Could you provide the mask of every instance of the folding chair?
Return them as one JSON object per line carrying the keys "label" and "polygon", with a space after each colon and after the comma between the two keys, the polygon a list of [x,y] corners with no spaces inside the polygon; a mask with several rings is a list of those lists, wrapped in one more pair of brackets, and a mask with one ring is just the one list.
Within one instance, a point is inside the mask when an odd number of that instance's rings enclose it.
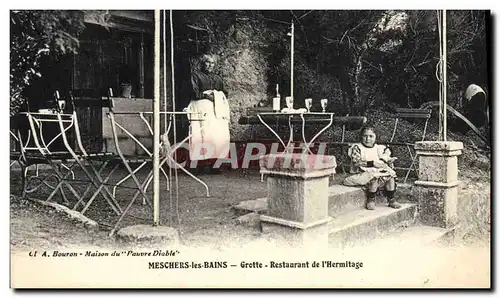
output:
{"label": "folding chair", "polygon": [[10,132],[10,167],[11,169],[13,165],[17,163],[20,163],[21,157],[22,157],[20,149],[20,141],[17,129],[13,130],[12,129],[8,132]]}
{"label": "folding chair", "polygon": [[[10,155],[10,166],[11,170],[16,163],[20,166],[23,190],[22,197],[26,194],[23,192],[26,190],[25,183],[27,179],[30,166],[25,162],[26,158],[24,154],[23,148],[24,148],[23,144],[29,143],[31,136],[31,132],[29,129],[28,132],[27,139],[25,143],[23,143],[20,131],[19,129],[10,129],[10,142],[11,146]],[[38,163],[34,163],[35,168],[35,172],[34,176],[37,177],[39,176],[39,170]],[[43,184],[51,188],[53,187],[45,181],[41,180]],[[40,184],[36,189],[37,188],[42,185]]]}
{"label": "folding chair", "polygon": [[[397,108],[396,110],[394,126],[390,140],[386,143],[381,143],[390,147],[393,146],[397,146],[406,147],[411,160],[411,164],[408,168],[402,167],[395,167],[395,169],[399,169],[406,170],[406,174],[404,180],[405,184],[407,180],[411,171],[417,171],[416,163],[417,155],[414,151],[414,146],[416,141],[423,141],[425,140],[428,124],[430,118],[433,110],[427,109],[417,109],[401,108]],[[424,121],[424,125],[421,137],[417,140],[409,142],[407,141],[396,141],[396,136],[398,125],[400,119],[407,120],[419,120],[419,119]]]}
{"label": "folding chair", "polygon": [[[118,154],[123,156],[124,162],[130,163],[134,161],[123,154],[118,141],[118,131],[123,132],[140,147],[147,155],[140,161],[140,165],[134,170],[131,172],[135,173],[145,166],[148,163],[152,163],[153,154],[134,134],[116,120],[116,115],[127,115],[131,117],[137,116],[140,117],[147,128],[152,138],[153,134],[153,130],[146,116],[152,116],[152,112],[112,112],[108,113],[113,129],[113,137]],[[168,123],[166,130],[162,135],[165,136],[164,143],[160,140],[160,147],[164,149],[162,161],[162,165],[168,161],[176,163],[171,154],[176,151],[181,145],[185,143],[191,138],[190,134],[178,143],[171,146],[168,140],[168,136],[171,129],[175,114],[176,115],[187,115],[189,112],[164,112],[160,112],[161,115],[165,115]],[[204,186],[208,197],[209,195],[209,189],[206,183],[188,171],[183,167],[178,167],[186,174]],[[170,181],[169,177],[162,167],[159,167],[167,182],[166,189],[170,190]],[[117,187],[131,177],[131,173],[117,183],[113,191],[115,191]],[[148,176],[148,180],[146,181],[145,190],[147,190],[152,180],[152,176]],[[192,117],[187,121],[194,121],[196,120]],[[195,121],[202,121],[199,119]]]}
{"label": "folding chair", "polygon": [[[126,128],[124,124],[117,121],[116,116],[121,116],[134,117],[140,117],[147,128],[152,138],[153,130],[146,116],[152,116],[152,112],[114,112],[111,108],[107,114],[110,120],[112,133],[116,151],[123,164],[128,170],[129,174],[119,181],[115,186],[118,187],[125,181],[132,178],[139,187],[115,225],[111,233],[112,235],[123,217],[138,197],[139,191],[143,193],[146,192],[153,178],[153,170],[151,169],[144,180],[140,183],[135,176],[136,172],[141,168],[147,164],[152,164],[153,158],[153,154],[130,130]],[[178,164],[171,155],[186,142],[191,138],[190,134],[178,143],[171,146],[165,137],[165,144],[159,144],[165,148],[164,154],[160,159],[160,163],[159,167],[167,182],[167,191],[170,187],[170,178],[164,170],[163,165],[168,161]],[[122,151],[119,137],[119,133],[123,133],[126,135],[147,154],[141,157],[125,155]],[[189,115],[193,113],[185,112],[165,112],[159,112],[167,116],[168,128],[164,133],[167,137],[174,119],[174,115]],[[201,180],[188,171],[183,167],[178,167],[185,173],[203,185],[206,190],[207,196],[209,196],[209,189],[205,182]],[[203,121],[202,117],[188,117],[190,121]],[[132,170],[130,164],[141,163],[136,169]],[[143,200],[146,200],[146,196],[143,194]]]}
{"label": "folding chair", "polygon": [[[22,168],[23,182],[23,196],[32,193],[37,190],[40,186],[45,185],[54,190],[46,200],[49,201],[55,194],[59,190],[65,203],[69,203],[62,186],[64,186],[69,190],[77,197],[79,196],[75,189],[68,182],[70,174],[74,180],[74,173],[72,169],[74,166],[73,161],[69,152],[62,150],[55,151],[52,147],[59,141],[64,134],[53,130],[58,123],[57,114],[51,114],[26,112],[20,114],[26,116],[29,124],[29,129],[25,144],[20,133],[18,138],[21,149],[21,154],[20,163]],[[37,171],[36,176],[27,176],[27,168],[32,165],[38,165],[45,164],[49,165],[52,171],[49,175],[39,176]],[[63,126],[63,131],[71,128],[71,120],[66,119],[62,120]],[[29,182],[37,179],[40,183],[36,186],[30,189]],[[48,182],[52,177],[56,179],[57,186],[52,187]],[[50,131],[56,135],[47,136],[47,127],[51,127]]]}
{"label": "folding chair", "polygon": [[[138,195],[143,195],[145,204],[146,202],[151,208],[151,203],[149,202],[141,184],[135,175],[135,173],[117,152],[105,152],[87,153],[83,146],[81,139],[81,135],[78,126],[78,119],[75,111],[77,106],[81,107],[85,105],[95,105],[97,101],[100,108],[108,108],[111,113],[113,108],[113,101],[109,99],[93,100],[92,102],[86,101],[76,101],[71,97],[71,102],[74,108],[73,117],[75,124],[76,141],[77,141],[79,152],[71,149],[67,136],[64,136],[65,143],[70,153],[81,167],[92,184],[97,188],[92,197],[88,199],[81,212],[84,213],[95,199],[98,194],[104,197],[115,213],[119,215],[119,219],[115,222],[114,229],[116,227],[127,212],[129,208],[122,209],[115,196],[106,186],[117,186],[109,181],[120,165],[124,165],[133,181],[135,182],[135,186],[130,188],[136,189],[137,191],[130,203],[127,207],[130,207]],[[104,170],[108,165],[112,167],[107,175],[103,177]],[[83,197],[75,206],[75,210],[79,204],[83,203]]]}
{"label": "folding chair", "polygon": [[[122,215],[122,209],[107,187],[109,179],[120,164],[120,158],[104,152],[96,153],[87,153],[83,146],[74,101],[70,96],[70,101],[74,112],[64,114],[61,109],[54,109],[52,113],[24,113],[28,119],[32,140],[23,149],[26,164],[41,163],[50,164],[54,173],[48,176],[56,178],[57,184],[46,200],[50,201],[56,193],[60,192],[66,204],[70,204],[64,192],[64,188],[68,188],[78,200],[74,205],[72,210],[78,210],[79,206],[83,206],[79,213],[85,214],[98,195],[102,196],[117,215]],[[49,123],[54,124],[58,127],[55,137],[50,137],[47,143],[43,128]],[[73,170],[74,167],[79,167],[86,176],[87,180],[75,179]],[[71,185],[75,183],[86,183],[87,187],[81,196]],[[54,151],[49,147],[57,140],[62,141],[63,151]],[[102,176],[107,165],[113,166],[110,172],[104,178]],[[69,171],[64,173],[57,167],[56,162],[63,168]],[[23,187],[25,193],[29,193],[35,190],[28,190],[27,187]],[[96,189],[90,194],[93,186]],[[90,198],[86,197],[91,194]]]}

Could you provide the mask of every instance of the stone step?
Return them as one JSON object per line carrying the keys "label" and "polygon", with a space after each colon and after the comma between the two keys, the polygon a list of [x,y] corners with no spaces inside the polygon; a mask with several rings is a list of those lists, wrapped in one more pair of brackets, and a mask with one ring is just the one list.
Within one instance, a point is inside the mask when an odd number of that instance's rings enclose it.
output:
{"label": "stone step", "polygon": [[265,214],[267,210],[267,199],[265,196],[264,198],[260,198],[252,200],[249,200],[243,201],[234,206],[233,207],[237,215],[244,215],[250,213]]}
{"label": "stone step", "polygon": [[358,187],[350,187],[338,184],[336,185],[331,185],[329,188],[329,203],[328,205],[329,215],[333,217],[350,211],[358,209],[365,204],[365,194],[363,189]]}
{"label": "stone step", "polygon": [[362,207],[352,211],[333,217],[333,219],[329,224],[329,242],[331,247],[346,247],[365,243],[388,234],[402,227],[411,226],[415,221],[417,210],[416,204],[411,204],[402,204],[402,208],[398,209],[389,208],[386,204],[377,204],[377,210],[367,210]]}
{"label": "stone step", "polygon": [[[334,216],[358,209],[364,205],[365,201],[365,194],[363,189],[356,187],[349,187],[338,184],[329,186],[329,215]],[[251,200],[241,201],[238,205],[234,206],[234,209],[238,215],[243,215],[252,212],[261,214],[265,214],[267,210],[267,197]],[[385,198],[377,197],[377,202],[384,203]]]}
{"label": "stone step", "polygon": [[447,241],[452,234],[453,230],[441,228],[426,226],[416,224],[408,227],[401,227],[393,232],[371,242],[368,246],[379,247],[394,247],[396,246],[401,248],[403,246],[413,249],[417,247],[421,247],[431,245],[435,245],[443,241]]}
{"label": "stone step", "polygon": [[[350,187],[339,184],[329,185],[329,216],[335,216],[346,213],[350,211],[356,210],[365,205],[366,196],[364,190],[358,187]],[[408,202],[408,192],[411,185],[409,184],[398,183],[398,190],[396,194],[398,197],[398,201],[403,202]],[[377,195],[376,202],[382,204],[386,203],[386,198],[381,195]]]}

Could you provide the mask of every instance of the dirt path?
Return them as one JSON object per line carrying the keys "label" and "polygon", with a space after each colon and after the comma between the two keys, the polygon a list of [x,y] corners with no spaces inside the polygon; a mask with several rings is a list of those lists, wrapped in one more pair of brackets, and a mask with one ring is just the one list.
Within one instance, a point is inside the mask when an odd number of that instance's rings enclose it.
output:
{"label": "dirt path", "polygon": [[[255,199],[266,195],[266,184],[259,181],[258,173],[251,172],[245,177],[239,172],[233,172],[220,175],[202,175],[201,177],[210,187],[210,197],[204,196],[204,188],[198,183],[186,176],[179,176],[179,183],[182,187],[179,191],[179,201],[169,199],[169,194],[162,195],[161,204],[162,208],[160,213],[162,224],[176,227],[180,233],[182,243],[191,246],[199,246],[212,245],[216,247],[227,245],[234,241],[243,243],[259,236],[257,232],[239,225],[236,220],[237,214],[233,211],[232,206],[243,200]],[[104,224],[100,230],[88,230],[83,225],[73,221],[64,214],[53,209],[30,201],[19,199],[13,194],[10,203],[11,246],[13,250],[28,250],[34,248],[38,249],[60,247],[85,247],[89,246],[106,247],[114,247],[118,245],[108,236],[109,228]],[[126,217],[122,225],[151,223],[152,212],[147,206],[143,206],[138,200],[130,211],[131,217]],[[103,200],[99,200],[85,215],[99,222],[111,222],[109,208]],[[129,199],[134,193],[130,190],[126,190],[121,195],[124,200]],[[13,181],[14,187],[17,182]]]}

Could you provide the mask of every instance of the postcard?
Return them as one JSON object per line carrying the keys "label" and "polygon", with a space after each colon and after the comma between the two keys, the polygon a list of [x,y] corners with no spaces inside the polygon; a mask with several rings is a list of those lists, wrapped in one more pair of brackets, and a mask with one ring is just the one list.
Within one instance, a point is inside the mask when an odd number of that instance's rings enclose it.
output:
{"label": "postcard", "polygon": [[483,10],[10,10],[10,287],[16,289],[32,288],[136,288],[191,289],[195,288],[312,289],[491,288],[491,72],[491,11]]}

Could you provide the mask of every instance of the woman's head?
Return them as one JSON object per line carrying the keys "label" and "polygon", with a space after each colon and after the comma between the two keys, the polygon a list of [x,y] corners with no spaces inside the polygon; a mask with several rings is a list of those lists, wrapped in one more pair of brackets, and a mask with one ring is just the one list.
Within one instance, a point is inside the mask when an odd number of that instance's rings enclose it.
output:
{"label": "woman's head", "polygon": [[206,54],[201,57],[201,65],[204,71],[209,72],[213,72],[215,64],[216,58],[215,60],[215,56],[208,54]]}
{"label": "woman's head", "polygon": [[361,140],[362,144],[368,147],[370,147],[374,146],[376,140],[376,136],[375,129],[371,126],[365,126],[361,131]]}

